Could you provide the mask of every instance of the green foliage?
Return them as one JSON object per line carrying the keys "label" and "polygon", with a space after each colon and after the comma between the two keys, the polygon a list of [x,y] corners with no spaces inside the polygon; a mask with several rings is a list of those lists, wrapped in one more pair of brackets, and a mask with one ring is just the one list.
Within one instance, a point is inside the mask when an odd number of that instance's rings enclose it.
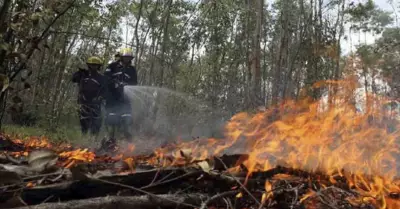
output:
{"label": "green foliage", "polygon": [[372,66],[377,63],[377,62],[381,57],[381,55],[377,53],[374,52],[374,46],[370,45],[362,45],[357,48],[357,54],[359,54],[364,64],[370,67],[374,67]]}
{"label": "green foliage", "polygon": [[376,8],[376,6],[373,0],[366,0],[368,1],[363,4],[362,2],[357,3],[356,5],[353,3],[352,3],[350,8],[347,9],[347,13],[351,15],[352,18],[351,21],[356,22],[364,21],[365,20],[371,17],[374,12],[374,11]]}
{"label": "green foliage", "polygon": [[382,32],[383,28],[392,23],[393,19],[390,12],[384,11],[379,8],[374,4],[373,0],[368,0],[365,4],[359,3],[348,9],[346,13],[350,15],[350,21],[354,24],[352,24],[351,28],[365,32],[370,32],[372,31],[378,34]]}
{"label": "green foliage", "polygon": [[76,142],[82,142],[82,140],[84,140],[81,135],[79,127],[72,128],[70,127],[66,128],[64,127],[60,127],[55,131],[46,130],[45,128],[39,127],[26,127],[11,125],[5,125],[2,131],[8,134],[18,136],[22,138],[36,136],[44,136],[48,138],[53,141],[65,141],[73,143]]}
{"label": "green foliage", "polygon": [[381,59],[378,66],[382,69],[384,75],[387,80],[391,90],[389,94],[395,98],[398,98],[400,95],[400,78],[399,74],[400,66],[400,61],[399,57],[400,49],[400,28],[388,28],[383,31],[381,38],[377,40],[374,46],[374,53],[376,56],[380,55]]}

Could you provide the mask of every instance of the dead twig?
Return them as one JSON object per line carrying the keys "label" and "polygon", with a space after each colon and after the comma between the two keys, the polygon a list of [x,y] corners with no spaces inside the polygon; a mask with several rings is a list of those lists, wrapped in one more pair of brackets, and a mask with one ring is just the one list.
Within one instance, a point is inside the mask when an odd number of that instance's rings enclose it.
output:
{"label": "dead twig", "polygon": [[151,184],[150,184],[146,186],[139,188],[142,189],[147,189],[155,187],[166,184],[182,179],[190,176],[199,174],[201,172],[195,171],[197,172],[193,172],[187,173],[185,174],[168,180],[160,182],[161,183]]}
{"label": "dead twig", "polygon": [[[247,194],[248,193],[251,198],[252,196],[252,198],[259,206],[262,205],[250,192],[236,177],[228,173],[228,175],[230,175],[241,187],[242,188],[243,188],[244,192],[245,190]],[[227,171],[228,169],[228,168],[224,162],[218,157],[215,158],[218,159],[225,168]]]}
{"label": "dead twig", "polygon": [[227,209],[231,209],[236,208],[232,205],[232,201],[231,200],[227,198],[223,198],[225,202],[227,205]]}
{"label": "dead twig", "polygon": [[193,186],[188,186],[188,187],[179,191],[175,193],[176,195],[179,194],[183,193],[193,188]]}
{"label": "dead twig", "polygon": [[53,208],[62,209],[97,209],[101,208],[104,209],[127,208],[139,208],[143,209],[166,208],[178,208],[176,209],[188,208],[187,205],[196,204],[200,205],[204,198],[205,198],[205,194],[198,193],[189,194],[178,196],[168,194],[160,195],[155,195],[151,196],[147,195],[130,197],[131,196],[111,196],[92,198],[88,199],[76,200],[63,202],[59,202],[45,203],[32,206],[13,208],[16,209],[55,209]]}
{"label": "dead twig", "polygon": [[4,185],[5,186],[0,186],[0,190],[7,189],[11,187],[20,186],[21,187],[26,183],[24,182],[19,182],[19,183]]}
{"label": "dead twig", "polygon": [[4,153],[5,159],[9,161],[14,164],[19,165],[21,165],[22,161],[19,160],[14,158],[6,153]]}
{"label": "dead twig", "polygon": [[45,203],[49,200],[54,197],[54,195],[50,195],[50,196],[45,199],[45,200],[41,202],[41,204]]}
{"label": "dead twig", "polygon": [[28,206],[28,205],[19,195],[17,198],[24,206]]}
{"label": "dead twig", "polygon": [[98,181],[104,183],[113,185],[118,186],[129,189],[134,190],[134,191],[146,194],[155,198],[159,198],[164,200],[172,202],[179,205],[179,204],[184,205],[189,207],[198,208],[198,206],[193,205],[185,203],[181,203],[165,198],[161,196],[158,196],[149,192],[145,191],[141,189],[137,188],[131,186],[118,183],[105,180],[101,179],[92,178],[88,178],[95,181]]}
{"label": "dead twig", "polygon": [[[329,190],[333,189],[331,190],[341,191],[341,189],[339,190],[335,190],[339,188],[337,188],[333,186],[330,186],[315,192],[315,193],[307,198],[307,199],[314,196],[318,197],[318,198],[322,204],[323,204],[332,209],[338,209],[337,207],[333,205],[328,202],[323,198],[322,198],[324,190],[325,191]],[[345,195],[347,193],[346,191]]]}
{"label": "dead twig", "polygon": [[153,179],[149,185],[147,186],[150,186],[155,182],[158,177],[159,174],[162,169],[158,169]]}
{"label": "dead twig", "polygon": [[324,199],[323,197],[322,199],[322,194],[321,194],[317,195],[317,196],[321,202],[322,203],[332,209],[338,209],[338,208],[334,206],[325,200]]}
{"label": "dead twig", "polygon": [[53,179],[49,179],[50,181],[55,182],[62,178],[64,176],[65,170],[66,169],[62,169],[62,170],[59,176],[58,176]]}
{"label": "dead twig", "polygon": [[32,176],[27,176],[23,178],[23,180],[27,180],[39,178],[47,177],[55,175],[62,175],[60,176],[64,175],[65,171],[65,169],[61,169],[61,171],[54,172],[45,174],[41,174]]}
{"label": "dead twig", "polygon": [[206,209],[208,205],[209,204],[216,200],[227,197],[235,195],[239,193],[239,191],[235,190],[233,191],[229,191],[218,194],[213,196],[203,203],[202,202],[202,207],[201,205],[200,209]]}
{"label": "dead twig", "polygon": [[169,177],[174,173],[176,172],[174,171],[172,172],[171,172],[161,179],[155,182],[161,183],[159,182],[161,182],[168,178]]}

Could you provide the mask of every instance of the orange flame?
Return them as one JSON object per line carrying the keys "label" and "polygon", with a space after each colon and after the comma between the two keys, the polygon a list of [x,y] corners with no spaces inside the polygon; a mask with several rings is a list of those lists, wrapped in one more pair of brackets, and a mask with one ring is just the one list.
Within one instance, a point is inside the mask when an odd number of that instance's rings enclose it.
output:
{"label": "orange flame", "polygon": [[52,146],[48,139],[45,137],[30,137],[28,138],[23,139],[25,140],[17,139],[13,139],[14,143],[23,145],[24,147],[29,148],[51,148]]}
{"label": "orange flame", "polygon": [[93,152],[89,152],[88,149],[82,149],[84,150],[78,149],[76,149],[76,150],[64,152],[59,153],[59,157],[67,159],[67,160],[63,165],[64,167],[69,168],[73,165],[78,161],[83,162],[91,162],[95,159],[95,155]]}
{"label": "orange flame", "polygon": [[[354,80],[320,82],[316,86],[322,88],[325,84],[329,87],[336,86],[336,93],[327,100],[314,101],[307,98],[297,102],[293,101],[288,101],[276,108],[253,115],[246,113],[240,113],[232,117],[225,127],[226,133],[224,139],[215,139],[199,140],[181,143],[174,147],[159,149],[155,152],[157,157],[164,159],[164,163],[175,164],[182,164],[183,162],[177,159],[170,161],[165,157],[170,153],[175,153],[182,150],[190,150],[191,161],[199,160],[227,152],[236,152],[249,154],[248,159],[243,163],[249,171],[248,176],[255,171],[264,171],[282,165],[312,172],[321,171],[329,175],[339,175],[347,178],[351,186],[357,189],[363,195],[373,197],[375,202],[371,202],[381,208],[396,209],[391,206],[397,204],[387,198],[390,192],[400,193],[400,187],[392,182],[398,177],[396,161],[400,156],[400,123],[394,114],[383,109],[388,99],[373,95],[368,95],[368,99],[363,102],[354,100],[354,93],[357,86]],[[360,104],[358,108],[354,104]],[[331,177],[332,182],[336,181]]]}
{"label": "orange flame", "polygon": [[84,150],[78,149],[75,150],[66,152],[63,152],[58,155],[61,157],[63,157],[72,160],[78,160],[86,162],[90,162],[94,160],[95,156],[96,155],[92,152],[89,152],[88,149],[82,149]]}

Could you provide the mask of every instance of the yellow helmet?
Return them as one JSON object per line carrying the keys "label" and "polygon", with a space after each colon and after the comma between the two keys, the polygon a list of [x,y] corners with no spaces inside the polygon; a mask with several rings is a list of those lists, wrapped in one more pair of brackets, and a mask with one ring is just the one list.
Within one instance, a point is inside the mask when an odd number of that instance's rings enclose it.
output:
{"label": "yellow helmet", "polygon": [[120,52],[120,56],[123,57],[133,57],[133,53],[132,49],[128,48],[123,48]]}
{"label": "yellow helmet", "polygon": [[87,64],[93,64],[102,65],[103,63],[102,59],[96,56],[91,56],[93,57],[89,57],[87,61]]}

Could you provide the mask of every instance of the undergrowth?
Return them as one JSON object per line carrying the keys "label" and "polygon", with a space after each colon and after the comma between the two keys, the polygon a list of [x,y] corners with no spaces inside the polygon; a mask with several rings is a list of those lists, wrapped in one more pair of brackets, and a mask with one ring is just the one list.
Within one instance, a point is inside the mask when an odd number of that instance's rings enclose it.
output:
{"label": "undergrowth", "polygon": [[23,139],[23,138],[35,136],[44,136],[51,141],[56,142],[64,142],[77,143],[82,142],[83,138],[84,138],[81,133],[79,127],[60,127],[55,130],[50,130],[42,127],[36,126],[31,127],[14,125],[10,124],[4,124],[1,131],[6,134]]}

